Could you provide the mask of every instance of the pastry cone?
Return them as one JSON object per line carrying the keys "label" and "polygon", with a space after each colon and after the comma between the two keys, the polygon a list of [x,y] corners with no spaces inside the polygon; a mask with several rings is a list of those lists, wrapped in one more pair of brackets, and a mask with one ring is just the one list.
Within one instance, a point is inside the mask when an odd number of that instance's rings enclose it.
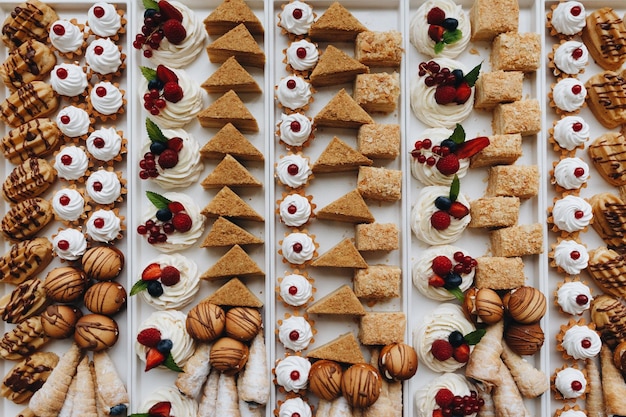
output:
{"label": "pastry cone", "polygon": [[604,402],[604,397],[600,373],[594,357],[586,360],[586,368],[588,380],[589,391],[587,394],[585,406],[588,417],[606,417]]}
{"label": "pastry cone", "polygon": [[74,343],[66,353],[60,358],[59,362],[44,385],[34,394],[30,401],[30,407],[37,417],[57,417],[58,413],[62,407],[70,385],[77,368],[81,356],[81,352],[78,346]]}
{"label": "pastry cone", "polygon": [[129,396],[125,386],[118,373],[112,360],[106,351],[100,351],[93,354],[94,373],[96,388],[96,397],[103,411],[107,415],[124,415],[129,405]]}
{"label": "pastry cone", "polygon": [[350,406],[346,398],[342,395],[332,401],[329,413],[325,416],[330,417],[354,417]]}
{"label": "pastry cone", "polygon": [[609,348],[603,344],[601,351],[602,384],[606,414],[611,416],[616,415],[626,415],[626,384],[623,377],[613,362],[613,356]]}
{"label": "pastry cone", "polygon": [[503,332],[503,320],[487,327],[486,332],[478,344],[475,345],[466,367],[466,377],[482,382],[488,386],[499,385],[501,377],[500,368],[502,361],[499,359],[503,348],[502,344]]}
{"label": "pastry cone", "polygon": [[501,375],[500,382],[493,389],[493,398],[496,414],[499,417],[531,417],[531,415],[525,407],[522,397],[513,377],[507,367],[502,363],[501,359],[498,359],[501,365],[500,370]]}
{"label": "pastry cone", "polygon": [[35,415],[29,407],[27,407],[21,411],[16,417],[36,417]]}
{"label": "pastry cone", "polygon": [[241,399],[249,403],[264,404],[268,403],[270,392],[270,380],[268,377],[269,373],[267,361],[266,349],[263,332],[264,331],[260,331],[253,340],[250,347],[248,360],[243,373],[240,377],[239,385],[241,386],[240,391]]}
{"label": "pastry cone", "polygon": [[237,383],[238,399],[239,409],[242,417],[263,417],[263,407],[257,404],[253,403],[249,403],[243,400],[241,396],[241,393],[244,387],[244,383],[243,385],[240,380]]}
{"label": "pastry cone", "polygon": [[223,416],[236,417],[241,417],[238,401],[238,397],[235,379],[234,375],[226,375],[225,373],[221,373],[218,380],[217,389],[216,411],[215,415],[219,417]]}
{"label": "pastry cone", "polygon": [[69,388],[62,407],[59,413],[58,417],[69,417],[72,415],[72,411],[74,403],[74,399],[76,395],[76,378],[72,378],[72,381]]}
{"label": "pastry cone", "polygon": [[512,375],[522,396],[526,398],[536,398],[550,388],[549,377],[543,372],[532,365],[520,356],[514,352],[504,342],[503,347],[502,358]]}
{"label": "pastry cone", "polygon": [[71,417],[97,417],[95,390],[94,381],[90,367],[89,358],[85,355],[77,367],[75,379],[76,379],[76,395],[74,399],[74,405],[72,409]]}
{"label": "pastry cone", "polygon": [[331,402],[326,400],[320,399],[317,411],[315,415],[317,417],[328,417],[332,406]]}
{"label": "pastry cone", "polygon": [[393,413],[389,415],[396,417],[402,417],[403,413],[403,405],[402,401],[403,397],[402,388],[402,382],[398,381],[388,382],[388,396],[390,400]]}
{"label": "pastry cone", "polygon": [[477,413],[477,417],[496,417],[495,410],[495,405],[492,396],[490,392],[486,390],[487,386],[486,388],[483,384],[477,384],[477,393],[479,398],[483,399],[484,405],[479,409],[481,410]]}
{"label": "pastry cone", "polygon": [[216,404],[218,392],[217,389],[220,372],[213,368],[210,372],[204,387],[203,394],[199,405],[197,417],[216,417]]}
{"label": "pastry cone", "polygon": [[196,398],[201,392],[203,384],[207,379],[211,368],[209,364],[210,352],[212,345],[213,344],[199,343],[194,353],[184,366],[184,371],[179,373],[175,383],[180,392],[191,398]]}

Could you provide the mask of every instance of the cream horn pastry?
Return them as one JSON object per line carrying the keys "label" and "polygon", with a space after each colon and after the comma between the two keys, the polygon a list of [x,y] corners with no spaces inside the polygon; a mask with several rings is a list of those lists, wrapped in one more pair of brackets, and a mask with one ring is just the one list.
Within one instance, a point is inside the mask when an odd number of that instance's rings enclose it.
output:
{"label": "cream horn pastry", "polygon": [[[241,394],[243,387],[244,389],[244,384],[238,379],[237,384],[238,400],[239,410],[242,417],[263,417],[263,413],[264,409],[256,404],[247,402],[242,399]],[[241,379],[241,373],[239,377]]]}
{"label": "cream horn pastry", "polygon": [[237,389],[234,375],[228,375],[224,373],[221,373],[217,385],[217,395],[215,415],[216,417],[220,416],[241,417],[238,401]]}
{"label": "cream horn pastry", "polygon": [[499,359],[503,349],[502,343],[503,333],[503,320],[487,327],[485,335],[481,339],[479,343],[475,345],[466,367],[466,377],[480,381],[489,386],[498,385],[501,377],[500,368],[502,362]]}
{"label": "cream horn pastry", "polygon": [[330,409],[326,417],[354,417],[350,406],[347,400],[344,396],[340,396],[332,401]]}
{"label": "cream horn pastry", "polygon": [[71,417],[97,417],[95,390],[94,382],[90,368],[89,360],[88,356],[84,356],[77,368],[75,379],[76,379],[76,395],[74,399],[74,405],[72,409]]}
{"label": "cream horn pastry", "polygon": [[589,388],[589,392],[587,394],[585,405],[588,417],[606,417],[604,396],[603,391],[602,382],[599,369],[595,358],[588,358],[586,361],[586,368]]}
{"label": "cream horn pastry", "polygon": [[495,405],[490,391],[488,391],[486,387],[482,384],[477,384],[477,390],[478,398],[483,400],[484,402],[483,406],[482,406],[477,414],[477,417],[496,417],[495,410]]}
{"label": "cream horn pastry", "polygon": [[330,411],[332,406],[332,402],[322,399],[319,400],[317,411],[315,415],[317,417],[327,417],[330,415]]}
{"label": "cream horn pastry", "polygon": [[267,377],[268,371],[266,348],[263,331],[260,331],[255,337],[250,345],[248,361],[245,367],[243,375],[240,375],[239,380],[241,400],[250,403],[254,403],[262,405],[268,403],[270,392],[270,383]]}
{"label": "cream horn pastry", "polygon": [[203,385],[207,379],[211,368],[209,364],[210,352],[212,344],[204,343],[199,343],[190,359],[185,364],[182,372],[178,374],[175,384],[179,391],[188,397],[195,398],[200,394]]}
{"label": "cream horn pastry", "polygon": [[106,351],[93,352],[94,375],[96,386],[96,397],[106,415],[125,415],[129,405],[129,396],[126,388],[116,369],[114,362]]}
{"label": "cream horn pastry", "polygon": [[218,382],[221,373],[214,368],[211,368],[209,375],[205,384],[204,384],[202,396],[199,404],[197,417],[216,417],[216,404],[218,392]]}
{"label": "cream horn pastry", "polygon": [[29,403],[32,410],[38,417],[56,417],[61,409],[73,377],[76,371],[81,355],[80,347],[74,343],[66,353],[60,358],[59,362],[52,372],[44,385],[34,394]]}
{"label": "cream horn pastry", "polygon": [[622,375],[613,362],[613,356],[611,350],[604,344],[601,350],[601,369],[603,393],[604,397],[605,411],[608,416],[619,416],[626,415],[626,383]]}
{"label": "cream horn pastry", "polygon": [[58,417],[71,417],[74,404],[74,400],[76,395],[77,385],[76,387],[77,381],[74,376],[70,385],[62,407],[59,413]]}
{"label": "cream horn pastry", "polygon": [[549,377],[542,371],[536,368],[519,355],[511,350],[506,343],[503,343],[502,359],[513,377],[522,396],[526,398],[535,398],[550,389],[549,381]]}
{"label": "cream horn pastry", "polygon": [[496,415],[500,417],[531,417],[531,415],[525,406],[522,397],[513,377],[507,367],[501,362],[501,379],[499,384],[494,387],[492,395],[495,407]]}

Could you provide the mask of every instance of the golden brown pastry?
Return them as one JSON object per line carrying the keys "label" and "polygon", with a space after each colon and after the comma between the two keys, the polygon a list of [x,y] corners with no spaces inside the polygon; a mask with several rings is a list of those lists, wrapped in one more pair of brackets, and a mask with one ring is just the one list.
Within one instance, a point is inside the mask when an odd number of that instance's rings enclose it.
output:
{"label": "golden brown pastry", "polygon": [[85,293],[84,298],[85,307],[93,313],[108,315],[113,315],[120,311],[126,304],[127,294],[123,286],[116,282],[106,281],[96,283],[89,288]]}
{"label": "golden brown pastry", "polygon": [[586,19],[586,24],[582,33],[582,38],[591,55],[598,65],[605,69],[612,70],[618,70],[626,60],[626,27],[623,21],[613,9],[609,7],[603,7],[589,14]]}
{"label": "golden brown pastry", "polygon": [[417,372],[418,364],[418,359],[416,351],[412,346],[399,342],[395,342],[384,346],[379,353],[378,368],[380,372],[387,380],[400,381],[410,379]]}
{"label": "golden brown pastry", "polygon": [[598,121],[604,126],[608,128],[614,128],[626,122],[626,98],[624,94],[626,90],[626,81],[623,76],[612,71],[605,71],[589,78],[585,85],[587,92],[586,101],[590,109]]}
{"label": "golden brown pastry", "polygon": [[526,398],[535,398],[549,390],[550,386],[549,377],[542,371],[536,368],[527,361],[510,349],[506,343],[503,346],[502,358],[504,363],[509,370],[521,394]]}
{"label": "golden brown pastry", "polygon": [[493,290],[489,288],[481,288],[471,287],[466,293],[464,298],[463,307],[466,317],[474,322],[478,319],[487,324],[494,324],[502,320],[504,313],[502,301],[499,295]]}
{"label": "golden brown pastry", "polygon": [[241,341],[248,341],[255,337],[261,329],[262,323],[262,317],[260,312],[258,309],[246,307],[233,307],[226,314],[225,327],[226,333],[228,336]]}
{"label": "golden brown pastry", "polygon": [[57,364],[59,360],[58,356],[52,352],[37,352],[26,358],[14,366],[3,379],[0,391],[1,395],[17,404],[21,404],[27,401],[46,381],[53,369]]}
{"label": "golden brown pastry", "polygon": [[532,355],[538,352],[543,345],[545,338],[544,332],[538,323],[530,324],[525,324],[511,323],[506,328],[504,334],[504,338],[508,346],[516,353],[520,355]]}
{"label": "golden brown pastry", "polygon": [[624,285],[626,282],[626,260],[623,255],[613,250],[603,246],[589,252],[589,258],[587,270],[595,282],[605,293],[620,297],[626,295],[626,288]]}
{"label": "golden brown pastry", "polygon": [[240,371],[245,365],[247,361],[249,353],[248,346],[239,341],[228,337],[222,337],[214,342],[210,354],[210,364],[216,369],[223,373],[233,375]]}
{"label": "golden brown pastry", "polygon": [[501,373],[500,368],[501,362],[499,359],[502,353],[503,347],[502,343],[504,326],[503,320],[486,328],[486,333],[476,345],[471,353],[467,364],[465,373],[466,377],[479,381],[490,387],[500,384]]}
{"label": "golden brown pastry", "polygon": [[37,233],[51,221],[53,217],[52,205],[46,200],[40,197],[35,197],[23,201],[12,207],[5,215],[0,223],[1,231],[5,238],[14,241],[20,241],[34,237]]}
{"label": "golden brown pastry", "polygon": [[545,314],[547,307],[546,297],[536,288],[528,286],[524,286],[513,290],[506,294],[503,299],[503,303],[505,310],[512,319],[519,323],[526,324],[530,324],[538,322]]}
{"label": "golden brown pastry", "polygon": [[597,233],[602,238],[609,248],[621,253],[626,253],[626,227],[624,222],[626,222],[626,205],[620,197],[612,193],[597,193],[588,200],[593,210],[594,220],[592,226]]}
{"label": "golden brown pastry", "polygon": [[94,379],[96,387],[96,397],[99,407],[103,411],[105,415],[125,415],[129,404],[129,396],[125,386],[118,373],[113,361],[106,351],[93,352],[93,365]]}
{"label": "golden brown pastry", "polygon": [[347,370],[343,372],[341,383],[342,394],[351,406],[357,408],[367,408],[377,401],[382,389],[382,378],[377,369],[371,365],[364,363],[351,365]]}
{"label": "golden brown pastry", "polygon": [[103,315],[97,314],[88,314],[81,317],[77,322],[75,327],[74,340],[81,348],[96,352],[112,347],[116,343],[119,336],[119,331],[117,323],[113,319]]}
{"label": "golden brown pastry", "polygon": [[622,134],[618,132],[607,132],[596,139],[589,145],[588,152],[591,159],[599,174],[610,184],[614,186],[620,186],[626,184],[626,161],[624,156],[626,153],[626,140]]}
{"label": "golden brown pastry", "polygon": [[186,327],[188,334],[195,340],[201,342],[209,342],[214,340],[221,335],[225,327],[226,316],[222,308],[214,304],[206,302],[201,302],[191,309],[188,314],[186,320]]}
{"label": "golden brown pastry", "polygon": [[5,45],[11,49],[15,48],[30,39],[35,39],[44,42],[47,40],[49,26],[59,18],[56,12],[49,6],[38,0],[29,0],[20,4],[8,15],[3,24],[2,29],[2,39]]}
{"label": "golden brown pastry", "polygon": [[43,80],[56,64],[56,56],[47,45],[34,39],[30,39],[11,52],[5,61],[0,67],[0,77],[8,88],[12,90],[19,88],[26,83]]}
{"label": "golden brown pastry", "polygon": [[44,333],[49,337],[56,339],[63,339],[73,335],[77,321],[82,315],[81,310],[71,305],[49,305],[41,315],[42,324]]}
{"label": "golden brown pastry", "polygon": [[196,398],[202,390],[202,386],[208,377],[211,370],[209,364],[211,344],[205,343],[198,343],[194,353],[185,364],[182,372],[178,374],[175,384],[179,391],[190,398]]}
{"label": "golden brown pastry", "polygon": [[51,261],[53,257],[52,244],[47,238],[42,237],[26,241],[20,242],[12,246],[10,250],[0,259],[0,283],[19,284],[41,272]]}
{"label": "golden brown pastry", "polygon": [[65,266],[55,268],[49,271],[44,282],[44,287],[49,298],[56,302],[65,303],[75,301],[82,297],[85,291],[88,280],[84,272],[74,267]]}
{"label": "golden brown pastry", "polygon": [[56,171],[45,159],[39,158],[30,158],[13,169],[13,170],[5,180],[2,186],[2,193],[4,198],[11,203],[17,203],[26,199],[36,197],[40,195],[44,192],[53,184],[57,177]]}
{"label": "golden brown pastry", "polygon": [[601,361],[601,375],[606,414],[610,416],[626,415],[626,383],[621,373],[614,365],[611,350],[605,345],[603,345],[600,353]]}
{"label": "golden brown pastry", "polygon": [[341,395],[341,382],[343,371],[341,366],[336,362],[328,360],[318,360],[312,364],[309,373],[309,384],[308,389],[318,397],[324,400],[331,401]]}
{"label": "golden brown pastry", "polygon": [[7,332],[0,341],[0,356],[9,360],[19,360],[31,354],[39,349],[48,341],[48,337],[44,333],[40,316],[34,316],[20,323],[13,329]]}
{"label": "golden brown pastry", "polygon": [[269,368],[267,358],[267,351],[263,332],[261,329],[251,342],[249,350],[249,357],[244,369],[240,374],[238,378],[238,388],[239,400],[258,409],[262,409],[258,405],[263,405],[268,403],[271,389],[270,388],[271,382],[267,376],[269,372]]}
{"label": "golden brown pastry", "polygon": [[588,417],[605,417],[605,405],[601,379],[600,371],[596,362],[596,358],[587,358],[585,369],[587,373],[589,390],[587,394],[585,405]]}
{"label": "golden brown pastry", "polygon": [[0,299],[0,313],[4,321],[8,323],[18,323],[42,312],[46,307],[49,301],[41,280],[35,278],[24,282],[16,287],[13,291]]}
{"label": "golden brown pastry", "polygon": [[113,246],[99,246],[88,249],[82,257],[82,268],[89,278],[101,281],[106,281],[115,279],[121,272],[124,266],[125,262],[124,254],[118,249]]}
{"label": "golden brown pastry", "polygon": [[60,103],[57,95],[50,84],[40,81],[34,81],[24,85],[7,97],[0,105],[0,118],[9,125],[15,128],[34,119],[48,116],[56,111]]}
{"label": "golden brown pastry", "polygon": [[609,295],[603,294],[594,298],[591,309],[591,320],[596,325],[596,329],[600,334],[601,338],[606,345],[612,349],[622,342],[626,341],[626,309],[619,299]]}
{"label": "golden brown pastry", "polygon": [[30,158],[44,157],[52,153],[60,145],[60,131],[55,122],[48,118],[38,118],[31,121],[11,130],[2,139],[1,146],[4,157],[12,163],[17,165]]}

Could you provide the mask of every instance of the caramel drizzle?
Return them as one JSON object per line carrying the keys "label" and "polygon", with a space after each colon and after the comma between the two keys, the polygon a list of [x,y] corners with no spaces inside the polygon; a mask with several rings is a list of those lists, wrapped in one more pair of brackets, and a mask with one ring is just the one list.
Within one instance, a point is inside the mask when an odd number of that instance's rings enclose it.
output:
{"label": "caramel drizzle", "polygon": [[[44,13],[36,5],[29,2],[27,2],[17,7],[11,12],[11,16],[14,22],[9,22],[3,26],[2,31],[3,35],[7,36],[14,44],[18,46],[22,44],[23,40],[31,38],[40,39],[42,30],[46,28],[43,19]],[[37,29],[36,31],[32,29]]]}
{"label": "caramel drizzle", "polygon": [[[624,143],[620,140],[614,141],[603,140],[594,147],[602,148],[605,152],[607,156],[591,153],[592,159],[594,164],[603,166],[602,170],[611,178],[616,180],[626,175],[626,172],[623,168],[626,161],[626,148]],[[624,140],[623,136],[619,136]]]}
{"label": "caramel drizzle", "polygon": [[[619,61],[621,57],[626,53],[626,31],[620,28],[624,28],[623,21],[619,17],[615,16],[614,12],[603,13],[603,16],[595,15],[596,21],[595,25],[601,42],[600,51],[604,57],[609,58],[615,61]],[[605,18],[606,14],[612,16],[612,18]]]}
{"label": "caramel drizzle", "polygon": [[110,346],[112,341],[111,334],[112,334],[116,340],[119,333],[118,327],[112,324],[107,324],[95,321],[82,321],[77,324],[75,330],[77,336],[88,343],[90,348],[94,349],[103,346]]}
{"label": "caramel drizzle", "polygon": [[43,156],[53,151],[58,141],[58,130],[49,119],[34,119],[28,123],[10,131],[2,140],[2,148],[4,155],[7,159],[13,160],[17,156],[22,161],[40,156]]}
{"label": "caramel drizzle", "polygon": [[[4,106],[2,106],[2,115],[5,120],[11,120],[12,117],[19,120],[21,125],[27,121],[26,115],[30,116],[29,119],[33,118],[37,115],[42,113],[44,109],[48,109],[48,104],[35,88],[34,83],[28,83],[20,88],[4,102]],[[15,99],[15,94],[17,94],[17,99],[14,104],[11,99]]]}
{"label": "caramel drizzle", "polygon": [[598,97],[598,103],[602,105],[607,110],[621,110],[626,108],[626,80],[617,74],[603,73],[604,82],[596,83],[591,84]]}
{"label": "caramel drizzle", "polygon": [[86,283],[86,279],[79,271],[72,268],[63,271],[62,273],[55,275],[53,279],[49,280],[47,279],[45,283],[45,287],[48,294],[56,300],[71,301],[75,300],[84,291]]}
{"label": "caramel drizzle", "polygon": [[43,185],[48,184],[48,181],[40,169],[40,161],[35,158],[30,158],[28,162],[27,166],[23,165],[16,167],[5,181],[3,188],[4,194],[12,201],[16,202],[17,199],[29,198],[35,196]]}
{"label": "caramel drizzle", "polygon": [[15,279],[17,279],[37,269],[42,264],[43,260],[39,253],[46,253],[47,249],[37,242],[22,242],[18,244],[13,245],[9,253],[0,259],[0,271],[4,272],[3,276],[0,276],[0,282],[9,276]]}
{"label": "caramel drizzle", "polygon": [[14,323],[18,322],[20,318],[24,318],[35,311],[40,294],[39,290],[42,284],[42,281],[38,279],[32,279],[16,287],[14,291],[11,293],[10,300],[4,309],[3,318],[7,323]]}
{"label": "caramel drizzle", "polygon": [[613,348],[620,342],[626,338],[626,311],[619,301],[614,299],[605,305],[598,305],[594,306],[594,315],[600,314],[606,317],[607,321],[604,326],[599,326],[597,322],[596,323],[598,326],[597,330],[600,331],[602,340],[610,347]]}
{"label": "caramel drizzle", "polygon": [[44,226],[48,222],[44,222],[48,213],[48,208],[41,205],[42,201],[31,199],[23,202],[11,209],[3,219],[1,223],[2,230],[5,235],[11,239],[18,240],[29,236]]}
{"label": "caramel drizzle", "polygon": [[42,329],[40,317],[34,317],[21,323],[12,331],[5,334],[0,342],[0,353],[4,357],[15,354],[22,356],[29,355],[39,348],[46,339]]}
{"label": "caramel drizzle", "polygon": [[30,40],[11,53],[3,65],[5,72],[13,86],[18,87],[23,83],[24,66],[28,69],[28,72],[36,76],[42,74],[36,58],[37,52],[34,46],[34,40]]}

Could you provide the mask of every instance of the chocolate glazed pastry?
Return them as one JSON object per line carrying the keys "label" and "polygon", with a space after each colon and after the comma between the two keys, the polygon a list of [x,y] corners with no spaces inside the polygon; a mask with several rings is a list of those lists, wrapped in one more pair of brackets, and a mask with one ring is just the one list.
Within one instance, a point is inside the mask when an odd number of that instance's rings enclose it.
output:
{"label": "chocolate glazed pastry", "polygon": [[613,249],[621,254],[626,254],[626,205],[621,198],[614,194],[610,193],[600,193],[593,196],[589,199],[589,203],[591,204],[594,216],[594,222],[592,226],[607,245],[609,249]]}
{"label": "chocolate glazed pastry", "polygon": [[43,329],[46,335],[55,339],[62,339],[71,336],[74,332],[75,326],[78,320],[82,315],[81,310],[73,306],[67,305],[52,305],[47,307],[41,316]]}
{"label": "chocolate glazed pastry", "polygon": [[609,295],[600,295],[594,299],[591,311],[591,318],[604,343],[610,348],[613,349],[622,342],[626,341],[626,307],[622,304],[620,300]]}
{"label": "chocolate glazed pastry", "polygon": [[45,289],[43,287],[43,281],[36,279],[31,279],[17,286],[11,293],[6,295],[0,299],[0,310],[2,319],[8,323],[18,323],[35,315],[40,313],[47,306],[48,302]]}
{"label": "chocolate glazed pastry", "polygon": [[1,142],[0,147],[5,157],[12,163],[17,165],[30,158],[41,157],[51,154],[58,146],[60,142],[60,131],[55,122],[48,118],[38,118],[9,131],[7,135],[3,137]]}
{"label": "chocolate glazed pastry", "polygon": [[67,266],[69,267],[59,267],[52,270],[47,274],[44,284],[48,297],[54,301],[63,303],[72,302],[80,298],[84,292],[88,281],[84,272],[76,268]]}
{"label": "chocolate glazed pastry", "polygon": [[626,60],[626,28],[623,21],[611,7],[604,7],[588,15],[586,21],[586,27],[583,29],[582,36],[583,41],[588,48],[589,52],[597,63],[603,68],[609,70],[618,70]]}
{"label": "chocolate glazed pastry", "polygon": [[0,67],[0,77],[8,88],[12,90],[16,89],[29,82],[39,80],[43,80],[52,69],[56,63],[56,57],[50,48],[46,45],[34,39],[30,39],[12,52]]}
{"label": "chocolate glazed pastry", "polygon": [[592,76],[585,85],[588,93],[587,100],[589,106],[597,120],[604,126],[608,128],[614,128],[626,122],[626,81],[623,77],[612,71],[607,71]]}
{"label": "chocolate glazed pastry", "polygon": [[24,403],[45,383],[53,368],[57,365],[59,358],[55,353],[49,352],[37,352],[22,361],[14,366],[5,377],[0,388],[0,394],[4,397],[18,404]]}
{"label": "chocolate glazed pastry", "polygon": [[9,360],[18,360],[33,353],[43,346],[49,340],[43,331],[42,322],[40,316],[34,316],[22,322],[12,330],[6,333],[0,341],[0,356]]}
{"label": "chocolate glazed pastry", "polygon": [[38,238],[21,242],[14,245],[0,260],[0,283],[19,284],[41,272],[51,261],[53,256],[52,249],[52,243],[46,238]]}
{"label": "chocolate glazed pastry", "polygon": [[118,324],[112,319],[106,316],[98,314],[89,314],[80,318],[76,324],[74,338],[79,347],[87,350],[96,351],[100,351],[112,347],[117,341],[119,334]]}
{"label": "chocolate glazed pastry", "polygon": [[112,246],[100,246],[88,249],[82,257],[82,267],[88,277],[100,281],[105,281],[112,280],[119,275],[124,266],[124,254],[116,248]]}

